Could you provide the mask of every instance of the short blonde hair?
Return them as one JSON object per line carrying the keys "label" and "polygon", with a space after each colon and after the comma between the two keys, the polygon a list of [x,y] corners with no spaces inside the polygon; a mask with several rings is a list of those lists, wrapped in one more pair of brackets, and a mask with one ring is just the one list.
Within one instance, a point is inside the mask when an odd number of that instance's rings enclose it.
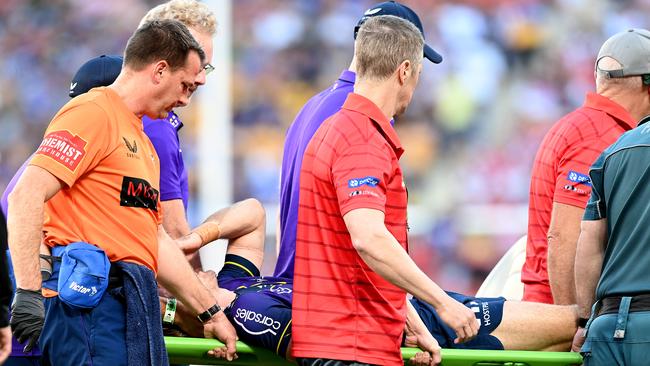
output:
{"label": "short blonde hair", "polygon": [[217,25],[216,18],[214,14],[207,5],[196,0],[172,0],[152,8],[142,19],[139,25],[139,28],[146,23],[157,20],[175,20],[179,21],[189,28],[211,35],[215,35]]}
{"label": "short blonde hair", "polygon": [[369,17],[359,28],[355,45],[355,54],[357,65],[357,73],[360,78],[383,80],[391,76],[403,61],[410,60],[413,66],[417,65],[422,61],[424,54],[424,39],[417,27],[407,20],[391,15]]}

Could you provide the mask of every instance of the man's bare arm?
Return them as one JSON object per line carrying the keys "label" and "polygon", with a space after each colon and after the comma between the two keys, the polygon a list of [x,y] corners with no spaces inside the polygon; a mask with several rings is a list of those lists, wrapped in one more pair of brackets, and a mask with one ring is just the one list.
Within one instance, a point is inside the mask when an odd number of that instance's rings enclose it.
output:
{"label": "man's bare arm", "polygon": [[26,168],[9,197],[8,225],[9,241],[17,287],[27,290],[41,291],[41,278],[39,260],[39,249],[41,244],[45,202],[62,189],[63,184],[60,180],[43,168],[31,165]]}
{"label": "man's bare arm", "polygon": [[418,347],[422,350],[429,353],[431,359],[429,360],[428,364],[435,365],[439,364],[441,361],[441,348],[436,340],[432,335],[409,300],[407,298],[407,313],[405,329],[405,340],[404,342],[406,347]]}
{"label": "man's bare arm", "polygon": [[421,271],[384,225],[384,212],[372,209],[356,209],[349,212],[343,217],[351,237],[353,246],[368,266],[386,280],[434,306],[445,323],[453,329],[458,336],[457,342],[465,341],[474,337],[478,331],[478,325],[472,311],[450,297],[436,284]]}
{"label": "man's bare arm", "polygon": [[574,274],[574,266],[576,251],[577,240],[580,233],[580,222],[584,213],[584,209],[575,206],[554,202],[551,217],[549,228],[547,235],[548,251],[547,255],[548,259],[548,273],[550,286],[555,304],[561,305],[576,304]]}
{"label": "man's bare arm", "polygon": [[180,238],[190,233],[190,227],[187,221],[186,216],[185,208],[181,199],[172,199],[174,200],[161,201],[161,205],[164,213],[163,218],[163,226],[164,228],[171,238],[176,239]]}
{"label": "man's bare arm", "polygon": [[592,221],[582,221],[575,260],[575,278],[578,309],[578,315],[583,318],[589,318],[591,311],[591,307],[595,301],[595,292],[600,275],[604,256],[604,252],[607,241],[607,219]]}
{"label": "man's bare arm", "polygon": [[[178,245],[171,239],[162,226],[159,226],[158,233],[159,254],[158,259],[158,281],[169,291],[197,315],[204,312],[216,303],[216,298],[200,281],[187,261]],[[216,356],[223,356],[230,360],[236,358],[236,332],[221,310],[204,324],[204,335],[210,338],[214,337],[222,341],[227,346]]]}

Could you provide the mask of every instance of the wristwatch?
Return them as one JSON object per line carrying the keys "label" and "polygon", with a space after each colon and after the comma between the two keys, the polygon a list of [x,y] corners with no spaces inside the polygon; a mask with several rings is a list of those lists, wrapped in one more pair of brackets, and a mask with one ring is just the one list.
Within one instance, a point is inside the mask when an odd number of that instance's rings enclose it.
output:
{"label": "wristwatch", "polygon": [[214,304],[214,305],[202,313],[197,316],[199,320],[201,323],[205,323],[211,319],[214,315],[221,311],[221,307],[217,304]]}

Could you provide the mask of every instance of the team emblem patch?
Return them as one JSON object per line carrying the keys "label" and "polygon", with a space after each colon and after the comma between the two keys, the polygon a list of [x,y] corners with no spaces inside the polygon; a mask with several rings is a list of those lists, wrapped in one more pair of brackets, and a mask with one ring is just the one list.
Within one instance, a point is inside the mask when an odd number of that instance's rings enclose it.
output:
{"label": "team emblem patch", "polygon": [[37,149],[36,154],[44,155],[49,157],[60,163],[71,171],[75,171],[76,167],[86,154],[85,148],[88,142],[76,135],[71,134],[69,131],[54,131],[45,136],[45,137]]}

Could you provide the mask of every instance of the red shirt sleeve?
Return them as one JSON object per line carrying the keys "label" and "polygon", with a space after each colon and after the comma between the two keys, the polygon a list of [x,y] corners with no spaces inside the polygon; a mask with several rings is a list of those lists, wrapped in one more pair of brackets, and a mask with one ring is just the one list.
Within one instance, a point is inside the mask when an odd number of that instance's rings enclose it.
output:
{"label": "red shirt sleeve", "polygon": [[340,212],[342,216],[354,209],[364,208],[375,209],[385,212],[387,179],[391,178],[391,159],[384,146],[378,146],[368,143],[369,144],[354,145],[348,148],[334,160],[332,168],[332,175],[340,208]]}
{"label": "red shirt sleeve", "polygon": [[585,140],[573,145],[564,155],[560,161],[558,166],[553,200],[556,202],[578,207],[584,209],[590,197],[592,188],[591,181],[589,177],[589,170],[594,161],[598,158],[603,149],[598,149],[599,144],[593,140]]}

